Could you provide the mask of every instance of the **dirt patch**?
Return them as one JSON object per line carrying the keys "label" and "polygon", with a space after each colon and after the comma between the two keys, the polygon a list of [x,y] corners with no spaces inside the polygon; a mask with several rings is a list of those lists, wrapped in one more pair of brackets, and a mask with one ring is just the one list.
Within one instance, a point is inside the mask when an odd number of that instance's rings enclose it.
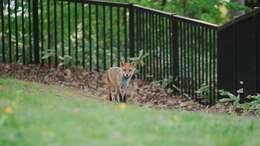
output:
{"label": "dirt patch", "polygon": [[[57,84],[61,86],[79,88],[85,92],[81,94],[89,93],[93,96],[90,97],[96,97],[100,99],[104,99],[107,96],[102,77],[103,72],[88,71],[82,68],[75,68],[71,69],[65,68],[55,68],[47,66],[32,65],[10,64],[0,64],[0,76],[11,76],[17,79],[26,81],[43,83],[46,84]],[[134,80],[131,84],[129,88],[128,97],[128,102],[142,106],[160,108],[164,108],[191,111],[216,112],[228,112],[230,107],[228,104],[217,104],[211,107],[197,103],[192,100],[185,97],[180,96],[176,96],[168,93],[168,90],[163,89],[157,84],[153,82],[144,81],[138,80]]]}

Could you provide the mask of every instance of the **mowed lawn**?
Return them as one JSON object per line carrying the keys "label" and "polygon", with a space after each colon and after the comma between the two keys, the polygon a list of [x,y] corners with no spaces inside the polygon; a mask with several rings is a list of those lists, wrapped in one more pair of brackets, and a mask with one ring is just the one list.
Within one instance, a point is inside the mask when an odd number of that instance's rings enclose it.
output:
{"label": "mowed lawn", "polygon": [[181,112],[170,110],[160,110],[141,107],[130,105],[126,107],[93,98],[95,96],[77,89],[73,89],[50,85],[45,85],[33,83],[28,83],[8,78],[6,79],[2,77],[0,80],[0,146],[260,146],[260,120],[248,117],[239,117],[234,115],[222,114],[214,114],[187,112]]}

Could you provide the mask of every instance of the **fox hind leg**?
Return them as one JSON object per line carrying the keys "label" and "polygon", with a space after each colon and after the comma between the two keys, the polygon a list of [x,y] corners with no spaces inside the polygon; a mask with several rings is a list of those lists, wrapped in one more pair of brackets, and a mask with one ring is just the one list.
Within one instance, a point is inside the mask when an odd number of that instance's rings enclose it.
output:
{"label": "fox hind leg", "polygon": [[109,101],[112,101],[112,95],[110,91],[109,96]]}
{"label": "fox hind leg", "polygon": [[126,94],[124,94],[122,102],[126,103]]}
{"label": "fox hind leg", "polygon": [[117,90],[116,93],[116,100],[117,102],[121,102],[122,100],[122,96],[120,88],[121,87],[117,87],[116,90]]}
{"label": "fox hind leg", "polygon": [[119,102],[123,102],[123,97],[121,93],[119,93]]}
{"label": "fox hind leg", "polygon": [[109,94],[108,92],[109,96],[108,99],[109,97],[109,101],[112,101],[113,100],[112,96],[112,92],[111,87],[110,85],[108,88]]}

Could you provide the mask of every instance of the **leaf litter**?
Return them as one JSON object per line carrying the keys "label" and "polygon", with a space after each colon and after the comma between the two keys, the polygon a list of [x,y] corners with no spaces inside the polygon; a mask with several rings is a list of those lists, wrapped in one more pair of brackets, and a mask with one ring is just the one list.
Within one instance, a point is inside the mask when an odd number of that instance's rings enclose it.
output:
{"label": "leaf litter", "polygon": [[[85,91],[91,92],[92,96],[100,97],[100,100],[104,100],[107,96],[106,87],[102,79],[103,72],[89,71],[81,67],[71,68],[59,67],[57,68],[46,65],[36,65],[8,64],[4,64],[0,63],[0,76],[5,77],[13,77],[17,79],[26,81],[42,83],[47,84],[57,84],[61,86],[66,86],[71,87],[78,88]],[[217,103],[216,105],[209,107],[206,105],[201,104],[190,99],[189,98],[178,95],[169,94],[167,89],[162,88],[158,83],[134,79],[130,84],[128,92],[128,103],[146,107],[149,107],[163,109],[173,109],[181,111],[198,111],[203,112],[224,113],[228,113],[230,108],[230,104],[225,104]],[[126,105],[117,105],[121,109],[125,109]],[[75,112],[79,112],[81,110],[75,109],[74,113]]]}

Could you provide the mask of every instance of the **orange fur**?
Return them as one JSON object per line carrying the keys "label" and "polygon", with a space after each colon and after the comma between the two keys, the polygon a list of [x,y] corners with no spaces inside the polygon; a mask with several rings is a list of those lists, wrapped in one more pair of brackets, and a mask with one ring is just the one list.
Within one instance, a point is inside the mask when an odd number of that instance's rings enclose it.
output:
{"label": "orange fur", "polygon": [[[121,102],[126,102],[126,92],[130,81],[134,73],[135,69],[134,64],[132,63],[125,63],[121,64],[121,67],[112,67],[107,70],[105,74],[105,81],[106,81],[109,98],[110,101],[114,101],[113,100]],[[115,90],[116,94],[115,96],[112,96],[112,90]]]}

